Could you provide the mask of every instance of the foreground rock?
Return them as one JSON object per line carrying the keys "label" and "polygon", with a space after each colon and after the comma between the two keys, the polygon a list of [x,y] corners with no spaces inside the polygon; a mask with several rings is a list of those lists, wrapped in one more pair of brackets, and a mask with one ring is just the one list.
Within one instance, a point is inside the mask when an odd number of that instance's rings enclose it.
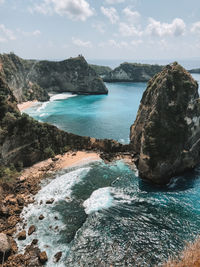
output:
{"label": "foreground rock", "polygon": [[43,264],[48,261],[48,259],[47,255],[45,251],[41,252],[40,251],[39,257],[39,261]]}
{"label": "foreground rock", "polygon": [[162,72],[156,75],[153,79],[149,81],[148,86],[143,95],[136,119],[134,123],[131,127],[130,138],[133,149],[139,156],[138,164],[139,173],[141,177],[150,180],[155,183],[160,184],[164,184],[168,183],[171,177],[183,172],[188,169],[192,168],[199,163],[200,159],[200,101],[198,93],[198,84],[186,70],[176,63],[166,66]]}
{"label": "foreground rock", "polygon": [[71,58],[60,62],[50,61],[25,60],[12,53],[0,55],[0,70],[3,74],[5,79],[12,91],[18,102],[26,101],[30,100],[47,101],[49,100],[48,92],[70,92],[78,94],[107,94],[108,92],[101,78],[97,74],[95,70],[87,63],[83,56],[79,56],[75,58]]}
{"label": "foreground rock", "polygon": [[106,74],[102,79],[106,82],[146,82],[156,74],[162,70],[163,66],[158,65],[142,64],[134,63],[130,63],[124,62],[126,63],[123,63],[118,67]]}
{"label": "foreground rock", "polygon": [[8,254],[11,250],[11,247],[10,242],[6,234],[2,233],[0,233],[0,262],[1,264],[3,260],[4,261]]}

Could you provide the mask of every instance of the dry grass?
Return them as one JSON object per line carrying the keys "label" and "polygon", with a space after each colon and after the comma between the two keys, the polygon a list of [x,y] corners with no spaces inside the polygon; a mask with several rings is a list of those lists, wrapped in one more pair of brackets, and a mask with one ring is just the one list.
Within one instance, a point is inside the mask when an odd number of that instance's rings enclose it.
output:
{"label": "dry grass", "polygon": [[176,258],[178,259],[170,259],[162,266],[165,267],[200,267],[200,237],[196,239],[197,240],[193,243],[189,243],[185,248],[181,254]]}

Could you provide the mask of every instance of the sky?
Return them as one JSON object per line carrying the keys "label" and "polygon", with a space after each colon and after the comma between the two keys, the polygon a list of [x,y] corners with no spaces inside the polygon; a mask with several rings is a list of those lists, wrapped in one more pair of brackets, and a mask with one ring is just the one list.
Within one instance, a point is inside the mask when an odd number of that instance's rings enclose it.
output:
{"label": "sky", "polygon": [[63,59],[76,56],[80,54],[84,55],[87,59],[160,59],[200,59],[200,0],[87,0],[0,0],[0,53],[6,53],[13,52],[24,58],[45,59]]}

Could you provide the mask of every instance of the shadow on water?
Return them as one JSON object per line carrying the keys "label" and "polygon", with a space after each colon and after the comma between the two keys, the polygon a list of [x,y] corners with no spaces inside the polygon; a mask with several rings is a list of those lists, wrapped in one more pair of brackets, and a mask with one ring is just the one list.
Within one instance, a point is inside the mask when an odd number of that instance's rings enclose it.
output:
{"label": "shadow on water", "polygon": [[187,171],[182,175],[180,176],[173,177],[169,183],[169,184],[161,186],[156,186],[150,182],[140,179],[139,182],[139,188],[141,191],[152,192],[171,192],[175,191],[177,192],[186,191],[195,187],[196,185],[196,183],[200,183],[200,165],[195,168],[195,169]]}

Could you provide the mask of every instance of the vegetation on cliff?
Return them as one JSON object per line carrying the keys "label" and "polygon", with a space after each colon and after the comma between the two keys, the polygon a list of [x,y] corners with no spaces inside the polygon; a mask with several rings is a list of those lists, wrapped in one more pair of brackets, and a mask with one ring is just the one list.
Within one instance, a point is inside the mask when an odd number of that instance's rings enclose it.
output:
{"label": "vegetation on cliff", "polygon": [[95,70],[90,66],[82,56],[77,57],[58,62],[52,61],[47,61],[25,60],[12,53],[0,55],[0,69],[5,79],[12,91],[18,102],[33,100],[44,101],[49,101],[49,92],[70,92],[78,94],[107,94],[108,92],[101,78],[97,74]]}
{"label": "vegetation on cliff", "polygon": [[109,73],[113,70],[109,67],[107,66],[103,66],[91,64],[89,65],[95,70],[97,74],[103,78],[106,74],[107,76],[108,74]]}
{"label": "vegetation on cliff", "polygon": [[163,66],[157,65],[143,64],[133,63],[129,63],[125,62],[125,63],[120,64],[120,66],[116,68],[103,77],[104,81],[107,82],[146,82],[151,78],[157,73],[161,71],[163,68]]}
{"label": "vegetation on cliff", "polygon": [[138,166],[139,172],[141,177],[152,181],[159,184],[167,183],[171,177],[195,166],[200,160],[199,152],[200,146],[200,104],[198,92],[198,84],[186,70],[176,63],[165,67],[163,71],[156,75],[149,82],[146,90],[143,95],[136,119],[134,123],[131,127],[130,139],[134,150],[138,153],[139,159]]}
{"label": "vegetation on cliff", "polygon": [[4,75],[0,71],[0,177],[4,177],[8,181],[15,173],[15,169],[19,170],[23,167],[30,166],[35,163],[42,160],[67,151],[70,150],[98,150],[108,152],[122,151],[127,149],[127,147],[120,144],[113,140],[98,140],[94,138],[80,136],[65,132],[52,125],[45,123],[41,123],[37,121],[25,114],[20,113],[17,107],[17,101],[12,91],[6,83]]}

